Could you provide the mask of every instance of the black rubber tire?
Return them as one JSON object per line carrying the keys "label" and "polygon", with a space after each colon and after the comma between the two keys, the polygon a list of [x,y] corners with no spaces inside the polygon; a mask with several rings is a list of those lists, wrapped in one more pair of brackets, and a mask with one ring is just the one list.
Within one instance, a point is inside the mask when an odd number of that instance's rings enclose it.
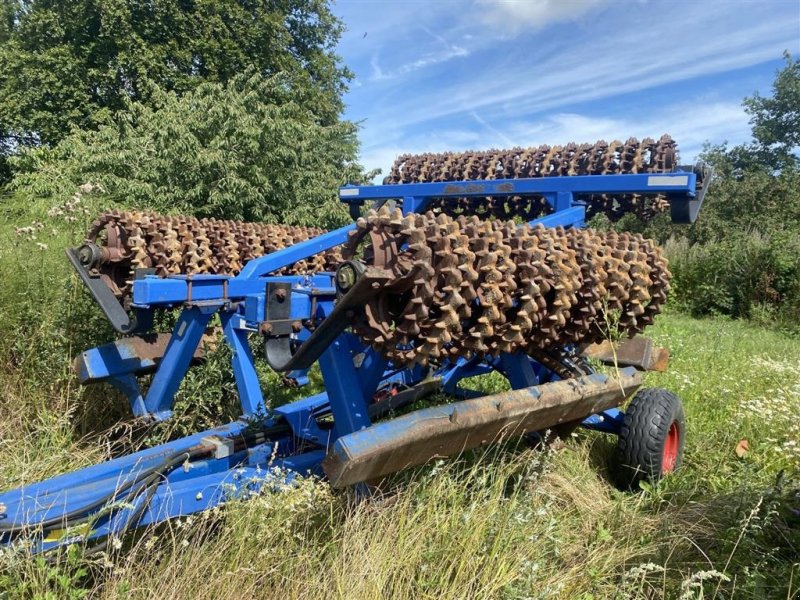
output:
{"label": "black rubber tire", "polygon": [[[625,412],[612,465],[613,477],[617,485],[623,489],[637,489],[641,481],[657,482],[665,475],[665,465],[667,470],[673,472],[679,468],[682,461],[685,438],[685,415],[682,403],[679,397],[670,391],[660,388],[645,388],[636,393]],[[665,448],[670,437],[673,460],[672,468],[665,464]],[[670,434],[673,424],[677,429],[677,449],[674,430]]]}

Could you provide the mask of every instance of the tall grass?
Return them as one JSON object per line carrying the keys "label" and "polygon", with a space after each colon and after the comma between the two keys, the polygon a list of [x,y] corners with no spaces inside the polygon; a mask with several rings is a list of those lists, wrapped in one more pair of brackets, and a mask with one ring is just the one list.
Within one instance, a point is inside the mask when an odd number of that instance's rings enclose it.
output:
{"label": "tall grass", "polygon": [[[266,493],[210,513],[148,529],[123,540],[104,557],[65,556],[53,567],[12,552],[0,557],[0,587],[9,598],[79,595],[90,598],[315,598],[331,595],[344,598],[792,598],[796,592],[800,542],[794,510],[800,506],[797,488],[798,458],[787,444],[797,437],[791,428],[800,400],[800,350],[793,339],[726,320],[697,321],[670,314],[653,329],[653,338],[674,350],[669,374],[648,374],[649,384],[663,385],[680,392],[687,404],[689,434],[685,469],[658,486],[628,495],[611,487],[605,471],[612,440],[596,434],[581,433],[560,450],[537,451],[513,445],[423,467],[395,478],[381,497],[356,504],[348,493],[332,492],[325,483],[307,480],[281,493]],[[74,455],[57,455],[28,473],[57,472],[100,453],[93,439],[70,442]],[[749,453],[740,459],[734,450],[741,439],[749,440]],[[767,412],[754,409],[753,401],[767,402],[779,396],[784,400],[770,403]],[[40,461],[43,454],[24,456],[19,462]],[[46,440],[49,430],[41,428],[36,435]],[[3,480],[4,488],[20,482]]]}
{"label": "tall grass", "polygon": [[[673,352],[669,372],[647,374],[648,384],[670,388],[684,397],[689,428],[685,466],[679,473],[634,495],[612,488],[605,467],[614,441],[599,434],[579,433],[561,449],[534,450],[510,443],[451,461],[432,464],[392,478],[381,496],[357,503],[349,492],[334,492],[323,482],[308,479],[278,493],[267,492],[204,514],[153,527],[112,542],[106,554],[85,557],[78,546],[49,562],[29,556],[24,548],[0,550],[0,599],[33,598],[538,598],[794,598],[800,589],[799,479],[800,347],[797,338],[724,318],[697,320],[674,313],[662,316],[648,334]],[[73,355],[114,336],[67,268],[62,249],[79,241],[88,217],[79,210],[69,213],[75,221],[11,201],[5,205],[0,231],[0,481],[3,490],[92,463],[121,452],[231,419],[237,407],[226,355],[220,354],[192,374],[179,392],[177,417],[169,426],[143,432],[132,424],[125,401],[109,387],[78,388],[70,370]],[[275,376],[266,378],[266,395],[273,403],[287,399]],[[742,440],[749,442],[746,454],[735,452]],[[36,219],[36,231],[17,233]],[[92,202],[90,193],[79,205]]]}
{"label": "tall grass", "polygon": [[796,232],[778,230],[766,235],[754,230],[745,232],[731,231],[721,240],[691,244],[684,238],[669,238],[664,246],[674,278],[673,304],[696,316],[720,314],[749,319],[760,325],[800,334],[800,239]]}

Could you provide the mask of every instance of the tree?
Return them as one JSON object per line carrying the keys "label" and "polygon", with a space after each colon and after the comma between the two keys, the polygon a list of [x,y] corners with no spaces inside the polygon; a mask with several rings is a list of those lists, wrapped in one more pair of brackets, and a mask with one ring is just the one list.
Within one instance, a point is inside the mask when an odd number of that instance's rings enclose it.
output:
{"label": "tree", "polygon": [[794,60],[788,52],[784,54],[785,66],[777,72],[772,87],[772,96],[764,97],[757,92],[751,97],[746,98],[742,101],[746,111],[750,116],[750,123],[752,127],[752,142],[731,147],[726,144],[710,145],[706,147],[701,158],[715,167],[719,175],[741,177],[746,172],[762,171],[770,173],[775,173],[787,168],[797,168],[800,164],[797,152],[800,147],[800,59]]}
{"label": "tree", "polygon": [[[13,150],[13,146],[7,133],[2,111],[0,111],[0,193],[5,183],[10,180],[11,175],[10,168],[8,164],[8,157]],[[0,1],[0,48],[2,48],[8,40],[13,29],[15,12],[13,9],[15,3],[10,2]]]}
{"label": "tree", "polygon": [[309,106],[305,81],[283,73],[266,79],[253,72],[233,78],[227,85],[206,82],[181,97],[173,92],[157,92],[148,104],[126,101],[124,111],[105,117],[96,130],[76,130],[53,147],[26,149],[12,160],[16,174],[11,187],[18,194],[53,205],[65,201],[84,183],[96,184],[104,191],[100,200],[107,208],[116,205],[167,212],[185,212],[196,216],[332,226],[347,217],[335,193],[341,184],[361,178],[360,166],[356,164],[357,147],[356,126],[348,122],[325,123]]}
{"label": "tree", "polygon": [[[4,187],[11,178],[11,169],[8,163],[8,157],[11,153],[11,149],[1,142],[0,143],[0,194],[1,196],[4,189]],[[2,124],[0,124],[0,139],[3,135],[1,128]]]}
{"label": "tree", "polygon": [[750,118],[756,148],[762,162],[776,170],[792,165],[797,165],[798,157],[794,154],[800,146],[800,60],[793,60],[789,53],[785,51],[784,56],[786,63],[783,69],[778,72],[772,86],[772,96],[764,98],[757,93],[743,101]]}
{"label": "tree", "polygon": [[327,0],[69,0],[0,0],[0,147],[52,145],[65,138],[73,127],[92,128],[109,114],[125,108],[131,100],[146,107],[159,97],[158,89],[184,94],[204,82],[225,82],[250,68],[266,78],[281,71],[291,74],[295,87],[304,87],[302,98],[321,126],[334,125],[343,109],[341,97],[351,76],[334,51],[343,26],[330,11]]}
{"label": "tree", "polygon": [[800,144],[800,61],[785,53],[785,66],[776,73],[771,96],[764,97],[756,93],[742,102],[751,118],[752,142],[728,148],[727,144],[707,145],[701,157],[715,167],[716,176],[700,219],[689,231],[692,241],[699,242],[722,239],[733,230],[749,232],[756,231],[768,235],[778,230],[797,230],[800,226],[800,161],[796,153]]}
{"label": "tree", "polygon": [[795,331],[800,331],[800,170],[797,152],[800,141],[800,63],[785,53],[786,65],[776,73],[770,97],[763,97],[756,93],[743,101],[752,126],[752,142],[731,147],[726,144],[707,145],[701,157],[714,166],[716,173],[698,221],[688,228],[667,227],[666,233],[685,240],[667,245],[675,279],[678,303],[696,314],[721,312],[732,316],[754,318]]}

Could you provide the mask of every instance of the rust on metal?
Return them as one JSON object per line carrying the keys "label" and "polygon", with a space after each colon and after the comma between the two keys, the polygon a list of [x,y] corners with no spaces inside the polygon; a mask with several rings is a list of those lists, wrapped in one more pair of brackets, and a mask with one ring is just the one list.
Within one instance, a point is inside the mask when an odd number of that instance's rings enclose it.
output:
{"label": "rust on metal", "polygon": [[665,257],[653,242],[637,234],[518,225],[514,222],[432,213],[403,215],[399,208],[383,207],[360,218],[342,254],[347,258],[363,254],[366,263],[393,272],[395,279],[367,301],[362,315],[354,319],[353,328],[363,341],[397,364],[425,364],[444,359],[492,356],[521,351],[531,356],[571,344],[599,342],[613,334],[633,336],[652,323],[666,301],[670,278]]}
{"label": "rust on metal", "polygon": [[668,369],[669,351],[665,348],[656,347],[652,340],[639,336],[617,342],[616,344],[608,340],[589,345],[580,354],[585,357],[598,360],[606,364],[625,367],[632,366],[640,370],[664,372]]}
{"label": "rust on metal", "polygon": [[[548,210],[545,200],[535,196],[502,198],[482,197],[498,186],[513,190],[513,183],[497,183],[499,179],[670,171],[678,157],[675,142],[667,135],[661,138],[553,146],[398,157],[387,182],[447,181],[446,192],[454,197],[439,199],[426,214],[407,213],[385,206],[360,218],[346,245],[304,259],[273,275],[335,271],[346,257],[389,272],[391,279],[372,284],[374,293],[364,305],[343,313],[361,339],[397,365],[434,364],[450,359],[492,356],[516,352],[540,357],[565,346],[583,346],[616,336],[631,337],[649,326],[665,304],[671,276],[665,258],[654,242],[636,234],[571,229],[519,226],[511,217],[530,219]],[[159,215],[153,213],[110,211],[95,219],[86,237],[85,262],[128,308],[135,274],[146,268],[160,276],[202,273],[236,275],[248,261],[324,233],[320,229]],[[652,202],[645,206],[636,197],[589,197],[590,211],[618,214],[656,210]],[[657,353],[646,364],[658,367],[667,357]],[[295,333],[303,326],[292,320],[286,324]],[[288,299],[286,290],[278,292],[277,301]],[[468,199],[458,196],[466,193],[479,195]]]}
{"label": "rust on metal", "polygon": [[[119,365],[125,365],[128,371],[143,374],[154,371],[163,357],[170,340],[172,334],[164,333],[154,333],[128,337],[103,345],[96,349],[104,355],[105,361]],[[74,370],[82,384],[102,381],[108,378],[108,373],[92,372],[92,361],[86,360],[87,351],[76,357],[73,366]],[[215,348],[217,343],[217,333],[211,328],[204,334],[193,355],[193,362],[197,363],[203,359],[207,353]]]}
{"label": "rust on metal", "polygon": [[[407,214],[385,206],[359,219],[345,246],[300,261],[285,272],[334,271],[344,258],[362,257],[365,264],[388,272],[392,278],[379,284],[363,308],[346,316],[361,339],[398,365],[426,364],[447,359],[493,356],[520,351],[535,356],[566,345],[599,342],[616,333],[631,337],[650,325],[666,301],[670,275],[665,258],[653,242],[637,234],[522,226],[510,220],[480,218],[476,215],[454,217],[444,213]],[[114,211],[96,219],[87,237],[87,255],[106,283],[119,296],[127,300],[136,270],[151,268],[160,276],[183,272],[190,275],[201,272],[235,274],[247,260],[318,234],[322,230]],[[286,290],[278,290],[277,301],[288,299]],[[483,183],[474,183],[472,189],[489,188]],[[297,332],[297,324],[290,320],[286,325]]]}
{"label": "rust on metal", "polygon": [[[624,142],[618,140],[579,144],[571,143],[563,145],[461,152],[427,153],[415,155],[404,154],[397,158],[384,181],[385,184],[427,182],[470,181],[581,175],[670,172],[678,162],[677,143],[667,134],[657,140],[630,138]],[[548,212],[548,204],[540,196],[513,197],[508,199],[456,197],[438,199],[430,208],[452,215],[469,214],[491,215],[502,219],[516,217],[529,221]],[[602,195],[586,196],[588,217],[601,213],[614,220],[632,211],[643,220],[670,209],[665,195],[647,197],[637,194]],[[448,186],[447,194],[457,194],[468,187]],[[702,188],[702,182],[698,180],[698,188]],[[480,187],[469,191],[483,191]]]}
{"label": "rust on metal", "polygon": [[486,188],[485,184],[467,183],[469,184],[454,184],[446,185],[443,190],[445,194],[477,193],[481,193],[486,191]]}
{"label": "rust on metal", "polygon": [[[282,249],[325,233],[323,229],[317,228],[196,218],[184,216],[166,216],[148,212],[114,210],[102,214],[94,220],[85,238],[89,248],[95,247],[99,250],[97,263],[91,267],[118,297],[128,299],[132,290],[132,283],[137,269],[155,269],[155,274],[161,276],[204,273],[228,275],[237,275],[247,261]],[[341,260],[338,249],[332,249],[296,263],[274,274],[299,274],[334,270]]]}
{"label": "rust on metal", "polygon": [[625,369],[617,379],[595,374],[415,411],[337,439],[323,463],[325,472],[334,487],[342,487],[382,476],[441,457],[451,456],[496,441],[522,435],[527,432],[546,430],[620,405],[642,385],[642,376],[633,369]]}

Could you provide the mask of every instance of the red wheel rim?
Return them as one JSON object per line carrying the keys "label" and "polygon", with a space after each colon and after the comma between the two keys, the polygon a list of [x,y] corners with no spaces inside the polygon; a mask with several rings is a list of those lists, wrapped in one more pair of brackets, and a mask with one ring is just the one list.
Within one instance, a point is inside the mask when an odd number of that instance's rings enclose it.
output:
{"label": "red wheel rim", "polygon": [[670,473],[674,471],[678,455],[680,435],[678,424],[677,422],[673,422],[670,426],[669,430],[667,434],[664,446],[662,460],[662,473],[665,474]]}

